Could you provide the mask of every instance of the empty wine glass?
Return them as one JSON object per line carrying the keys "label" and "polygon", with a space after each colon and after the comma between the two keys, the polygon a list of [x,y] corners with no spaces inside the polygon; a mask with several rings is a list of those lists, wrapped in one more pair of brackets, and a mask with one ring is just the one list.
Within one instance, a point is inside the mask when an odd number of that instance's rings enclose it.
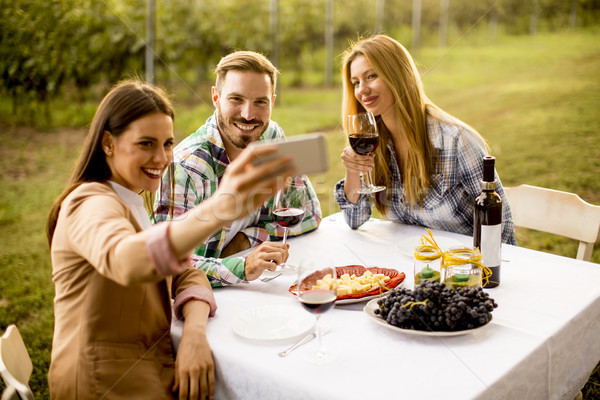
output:
{"label": "empty wine glass", "polygon": [[[371,112],[348,115],[347,131],[350,145],[355,152],[360,155],[368,155],[373,153],[378,146],[379,141],[379,137],[376,120]],[[372,184],[371,172],[369,171],[366,175],[361,173],[365,186],[357,191],[361,194],[370,194],[385,190],[386,186],[376,186]]]}
{"label": "empty wine glass", "polygon": [[320,323],[319,319],[320,315],[329,310],[334,306],[337,295],[337,277],[335,265],[327,265],[319,267],[318,264],[310,262],[301,262],[298,267],[297,296],[302,306],[308,311],[314,314],[316,318],[315,331],[318,346],[316,351],[309,351],[305,353],[303,358],[307,361],[319,365],[329,363],[337,357],[336,353],[323,347],[321,337]]}
{"label": "empty wine glass", "polygon": [[[305,214],[305,210],[307,195],[307,191],[306,186],[301,179],[296,179],[276,194],[273,204],[273,214],[274,220],[284,229],[283,244],[287,243],[287,237],[290,228],[295,226],[302,222]],[[278,265],[278,269],[294,269],[295,267],[285,263]]]}

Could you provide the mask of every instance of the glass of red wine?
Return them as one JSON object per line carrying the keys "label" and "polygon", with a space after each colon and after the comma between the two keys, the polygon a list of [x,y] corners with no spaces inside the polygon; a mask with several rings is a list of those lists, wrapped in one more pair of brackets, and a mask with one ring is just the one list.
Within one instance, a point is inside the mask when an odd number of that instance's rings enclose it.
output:
{"label": "glass of red wine", "polygon": [[306,262],[302,261],[298,267],[297,296],[303,308],[309,312],[314,314],[316,318],[315,329],[315,335],[317,339],[317,349],[309,351],[302,356],[305,360],[314,364],[321,365],[328,363],[335,359],[338,354],[322,346],[320,323],[319,319],[320,315],[333,308],[337,297],[337,288],[338,284],[336,270],[335,266],[326,264],[326,266],[318,267],[319,263]]}
{"label": "glass of red wine", "polygon": [[[377,124],[374,116],[371,112],[348,115],[348,122],[347,127],[350,146],[358,155],[368,155],[373,153],[378,146],[379,138]],[[371,172],[369,171],[366,175],[361,173],[365,186],[357,191],[361,194],[370,194],[385,190],[386,186],[376,186],[372,184]]]}
{"label": "glass of red wine", "polygon": [[[272,212],[274,219],[284,230],[283,243],[287,243],[287,238],[289,229],[301,223],[304,218],[305,212],[305,206],[307,199],[307,187],[300,178],[296,178],[283,189],[277,193],[274,199]],[[278,266],[278,270],[295,269],[295,267],[286,263],[283,263]]]}

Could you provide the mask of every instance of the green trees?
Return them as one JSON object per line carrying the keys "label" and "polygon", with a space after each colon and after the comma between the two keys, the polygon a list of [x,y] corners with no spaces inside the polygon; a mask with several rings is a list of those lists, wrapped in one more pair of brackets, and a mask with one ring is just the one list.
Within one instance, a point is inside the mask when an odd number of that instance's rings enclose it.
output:
{"label": "green trees", "polygon": [[[58,1],[26,0],[0,0],[0,72],[2,87],[13,99],[13,111],[16,112],[20,104],[26,104],[32,100],[46,102],[50,97],[60,93],[65,86],[77,88],[76,95],[82,98],[85,91],[91,85],[102,80],[115,81],[124,75],[128,69],[141,65],[138,59],[143,47],[143,40],[136,35],[134,30],[128,29],[115,13],[107,10],[103,3],[91,0],[62,0]],[[143,21],[144,15],[142,11],[137,18]]]}
{"label": "green trees", "polygon": [[[0,0],[0,95],[12,97],[14,110],[32,100],[43,102],[62,92],[82,101],[91,85],[99,83],[111,83],[132,75],[143,75],[145,38],[146,0]],[[325,63],[326,0],[154,0],[156,5],[155,71],[156,81],[162,84],[185,82],[190,85],[212,79],[210,72],[220,57],[236,49],[250,49],[269,55],[276,48],[278,64],[294,84],[304,84],[307,70],[323,74]],[[562,29],[574,24],[598,25],[600,0],[486,0],[474,2],[470,0],[446,0],[449,7],[448,29],[457,38],[478,22],[486,23],[493,15],[506,32],[518,34],[534,33],[538,29]],[[380,30],[397,38],[410,47],[412,37],[411,24],[413,1],[399,0],[334,0],[333,32],[336,57],[353,39]],[[441,0],[419,0],[421,11],[421,45],[437,45],[442,4]],[[277,35],[274,41],[270,20],[274,2],[277,10]],[[376,20],[376,4],[380,8],[380,19]]]}

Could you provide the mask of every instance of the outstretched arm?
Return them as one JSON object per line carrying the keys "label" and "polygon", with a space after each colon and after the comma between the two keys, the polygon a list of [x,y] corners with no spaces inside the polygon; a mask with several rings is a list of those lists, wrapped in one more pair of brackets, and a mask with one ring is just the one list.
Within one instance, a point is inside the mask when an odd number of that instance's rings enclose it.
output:
{"label": "outstretched arm", "polygon": [[284,181],[283,177],[289,176],[294,172],[290,157],[283,157],[254,166],[253,162],[257,157],[266,155],[275,151],[274,145],[260,149],[247,149],[227,168],[219,187],[214,195],[186,213],[185,217],[176,219],[171,222],[169,237],[172,248],[175,254],[181,257],[189,255],[197,245],[207,238],[220,227],[231,221],[247,216],[283,187]]}

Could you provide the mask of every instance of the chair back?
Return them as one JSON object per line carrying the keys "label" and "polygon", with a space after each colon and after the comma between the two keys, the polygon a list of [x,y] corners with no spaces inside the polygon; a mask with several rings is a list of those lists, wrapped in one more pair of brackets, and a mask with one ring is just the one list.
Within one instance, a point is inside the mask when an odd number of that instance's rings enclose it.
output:
{"label": "chair back", "polygon": [[510,205],[515,226],[523,227],[546,232],[574,239],[579,241],[579,246],[576,258],[587,261],[591,259],[594,244],[600,240],[600,206],[593,205],[582,200],[577,194],[534,186],[526,185],[522,185],[514,187],[503,187]]}
{"label": "chair back", "polygon": [[2,396],[2,400],[15,399],[22,399],[33,400],[34,396],[28,384],[33,369],[31,360],[21,336],[15,325],[10,325],[3,336],[0,339],[0,373],[7,387]]}

